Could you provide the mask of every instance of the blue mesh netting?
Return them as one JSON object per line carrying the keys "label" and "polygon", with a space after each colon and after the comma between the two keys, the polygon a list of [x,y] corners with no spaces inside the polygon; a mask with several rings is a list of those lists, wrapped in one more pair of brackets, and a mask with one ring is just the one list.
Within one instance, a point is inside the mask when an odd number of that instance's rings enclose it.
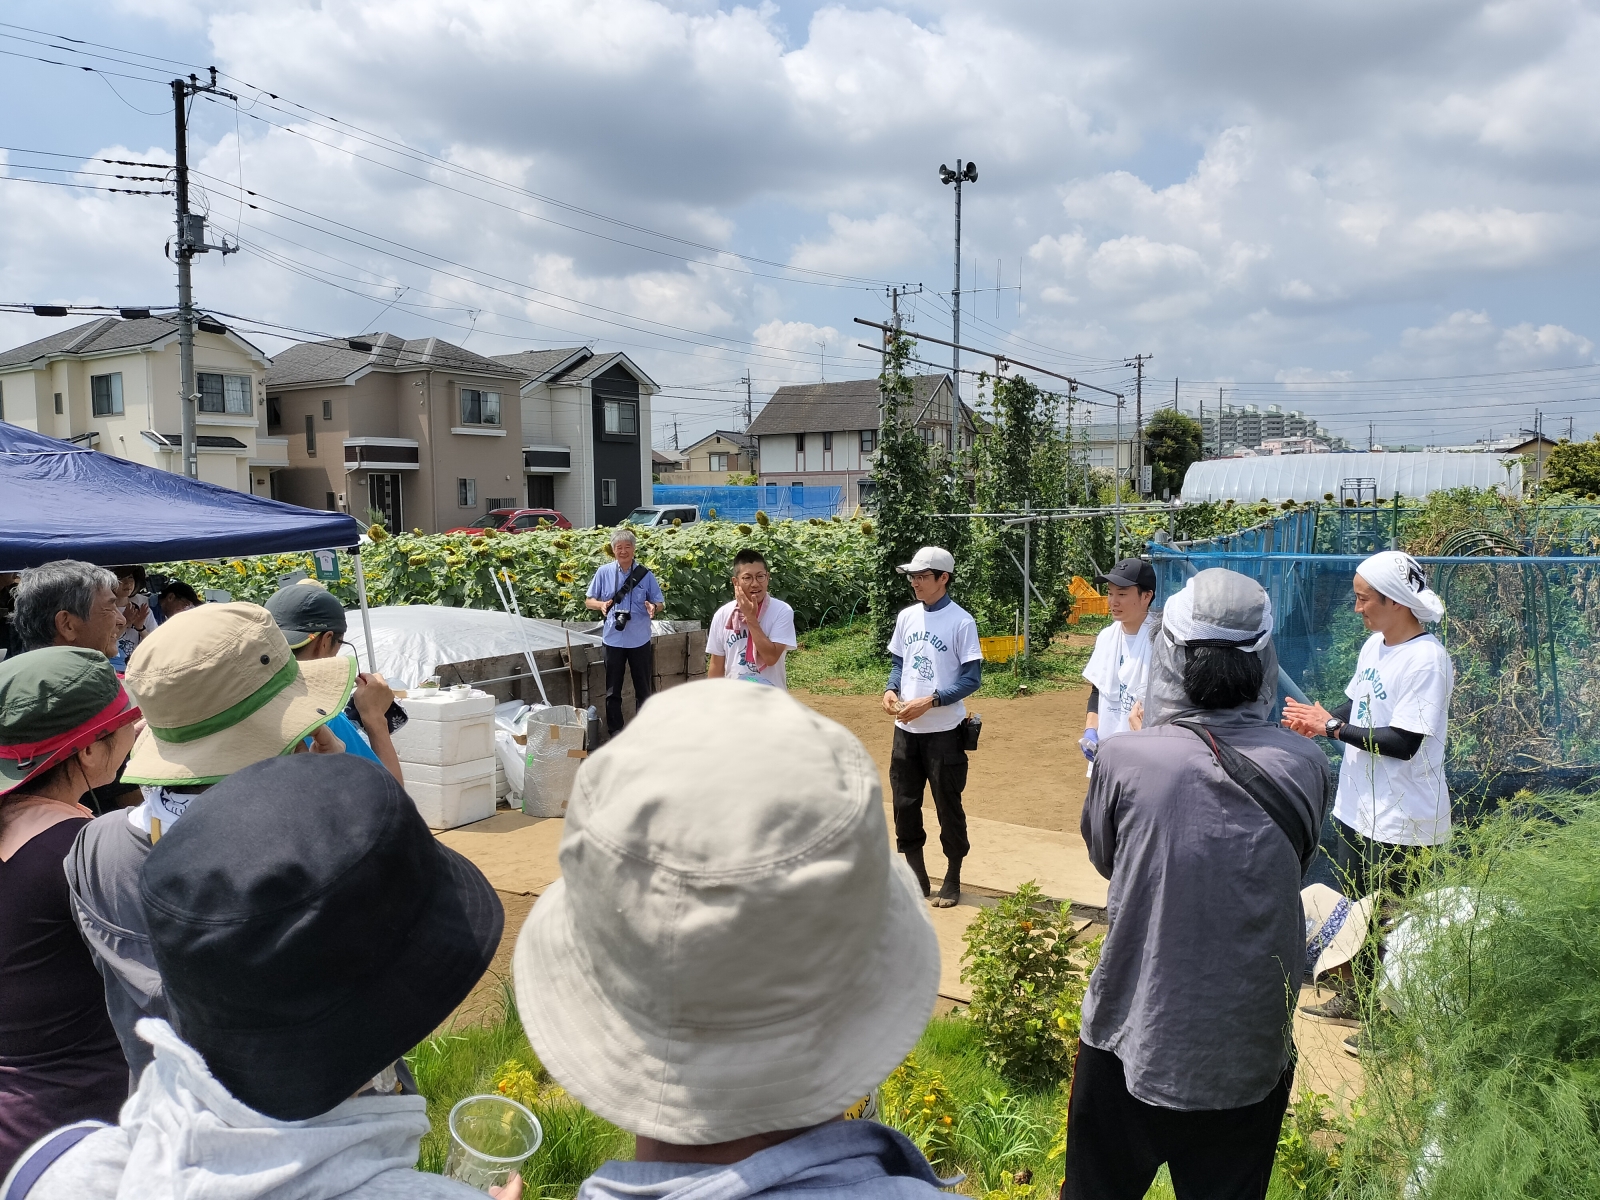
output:
{"label": "blue mesh netting", "polygon": [[817,518],[830,518],[840,511],[843,489],[839,487],[798,487],[790,485],[770,484],[750,486],[696,486],[655,484],[652,490],[654,505],[690,504],[699,506],[702,518],[709,518],[711,509],[715,509],[717,519],[752,523],[758,510],[764,511],[771,520]]}
{"label": "blue mesh netting", "polygon": [[[1543,528],[1477,528],[1460,530],[1444,540],[1451,554],[1417,555],[1449,610],[1438,630],[1457,669],[1446,755],[1450,786],[1459,806],[1471,811],[1525,788],[1600,787],[1600,555],[1600,509],[1542,509]],[[1352,581],[1360,561],[1403,531],[1399,510],[1372,506],[1358,509],[1322,508],[1292,513],[1265,526],[1202,542],[1149,547],[1158,580],[1158,604],[1178,590],[1193,572],[1217,566],[1235,570],[1259,581],[1271,594],[1275,615],[1275,640],[1284,676],[1279,690],[1297,690],[1331,708],[1340,701],[1367,632],[1353,608]]]}

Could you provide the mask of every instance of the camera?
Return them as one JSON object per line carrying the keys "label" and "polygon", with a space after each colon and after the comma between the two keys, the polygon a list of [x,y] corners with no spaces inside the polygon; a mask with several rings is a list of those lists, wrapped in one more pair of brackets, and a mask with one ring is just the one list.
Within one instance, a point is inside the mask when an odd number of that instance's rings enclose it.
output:
{"label": "camera", "polygon": [[631,612],[627,610],[623,610],[615,612],[613,623],[613,627],[615,631],[620,632],[626,629],[628,623],[631,618]]}

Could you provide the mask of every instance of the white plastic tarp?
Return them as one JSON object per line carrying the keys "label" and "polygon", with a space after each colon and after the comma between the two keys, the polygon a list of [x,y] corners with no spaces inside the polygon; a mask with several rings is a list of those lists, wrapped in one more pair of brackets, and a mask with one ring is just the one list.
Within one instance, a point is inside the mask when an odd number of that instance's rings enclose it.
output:
{"label": "white plastic tarp", "polygon": [[1181,495],[1185,501],[1281,502],[1287,500],[1299,502],[1322,501],[1330,493],[1339,500],[1341,484],[1350,479],[1376,480],[1376,496],[1381,501],[1396,496],[1421,499],[1436,491],[1466,487],[1520,494],[1522,479],[1521,459],[1486,453],[1384,453],[1253,456],[1203,461],[1192,464],[1185,475]]}
{"label": "white plastic tarp", "polygon": [[[500,611],[425,605],[375,607],[370,610],[375,668],[393,687],[410,689],[446,664],[556,648],[572,645],[600,645],[598,637],[566,629],[559,621],[534,618],[517,618]],[[344,654],[357,654],[364,666],[368,661],[363,632],[353,626],[347,633]]]}

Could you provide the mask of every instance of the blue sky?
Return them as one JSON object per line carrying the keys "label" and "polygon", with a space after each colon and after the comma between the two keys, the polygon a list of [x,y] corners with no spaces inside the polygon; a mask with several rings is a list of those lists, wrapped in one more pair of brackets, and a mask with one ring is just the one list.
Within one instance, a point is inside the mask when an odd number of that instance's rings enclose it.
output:
{"label": "blue sky", "polygon": [[[921,284],[913,328],[948,337],[952,200],[936,169],[959,156],[977,160],[981,177],[965,193],[964,340],[1116,389],[1131,381],[1125,358],[1148,352],[1155,401],[1227,400],[1303,408],[1340,434],[1394,444],[1463,441],[1528,425],[1542,408],[1548,432],[1594,432],[1600,383],[1593,279],[1600,240],[1600,14],[1593,3],[1313,0],[1298,5],[1024,2],[727,6],[647,0],[213,0],[143,0],[139,4],[12,0],[0,18],[0,142],[7,176],[110,182],[31,168],[87,164],[20,151],[168,161],[170,63],[135,68],[30,45],[19,25],[182,63],[219,66],[242,103],[197,103],[191,144],[200,204],[245,253],[202,258],[195,275],[201,304],[271,326],[342,335],[375,329],[449,339],[486,353],[580,343],[627,350],[666,388],[657,405],[656,445],[736,424],[747,369],[759,401],[780,383],[873,374],[858,318],[883,319],[888,283]],[[170,200],[0,181],[0,301],[168,303]],[[47,319],[0,314],[0,341],[15,345],[61,327]],[[148,82],[44,65],[17,54],[92,63]]]}

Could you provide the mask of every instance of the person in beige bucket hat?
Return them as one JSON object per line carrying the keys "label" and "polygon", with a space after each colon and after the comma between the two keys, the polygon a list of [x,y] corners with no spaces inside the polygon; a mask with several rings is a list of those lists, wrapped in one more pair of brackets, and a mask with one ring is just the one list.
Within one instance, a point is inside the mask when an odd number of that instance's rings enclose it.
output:
{"label": "person in beige bucket hat", "polygon": [[129,661],[124,686],[140,704],[146,726],[135,742],[122,779],[142,786],[142,804],[108,813],[82,827],[64,863],[74,916],[104,981],[107,1008],[135,1081],[153,1057],[150,1047],[135,1035],[134,1026],[141,1017],[168,1018],[164,989],[146,927],[139,889],[139,873],[155,842],[181,818],[196,794],[249,765],[303,748],[309,736],[316,752],[339,752],[344,747],[325,729],[325,721],[342,709],[353,688],[357,662],[351,657],[300,663],[268,611],[251,603],[207,604],[169,619],[139,645]]}
{"label": "person in beige bucket hat", "polygon": [[580,1188],[579,1197],[664,1198],[709,1188],[723,1200],[837,1186],[856,1196],[932,1197],[942,1184],[921,1153],[898,1132],[871,1121],[841,1121],[841,1114],[890,1074],[916,1042],[933,1011],[940,953],[919,886],[905,863],[890,853],[877,767],[855,736],[776,689],[750,689],[730,680],[707,680],[659,693],[619,736],[583,764],[575,781],[560,850],[562,876],[538,900],[518,938],[512,969],[519,1010],[534,1049],[556,1080],[589,1108],[637,1136],[637,1162],[608,1162]]}

